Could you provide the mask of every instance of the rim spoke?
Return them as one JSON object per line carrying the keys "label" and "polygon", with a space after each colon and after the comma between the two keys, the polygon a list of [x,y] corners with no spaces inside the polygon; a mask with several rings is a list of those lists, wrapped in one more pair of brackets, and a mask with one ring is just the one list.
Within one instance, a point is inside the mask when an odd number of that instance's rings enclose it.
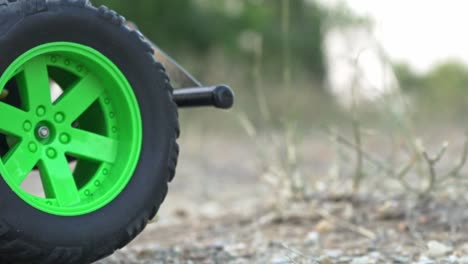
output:
{"label": "rim spoke", "polygon": [[71,141],[67,148],[69,153],[90,160],[112,163],[116,160],[116,156],[118,144],[116,140],[103,136],[93,133],[78,129],[72,129],[70,135]]}
{"label": "rim spoke", "polygon": [[102,93],[102,89],[99,82],[93,74],[89,74],[78,82],[77,84],[67,91],[58,99],[56,103],[57,109],[59,111],[65,112],[68,120],[74,121],[94,103]]}
{"label": "rim spoke", "polygon": [[26,109],[30,110],[40,105],[47,106],[51,104],[51,100],[50,85],[46,61],[44,57],[37,57],[27,62],[24,66],[21,74],[19,74],[18,83],[20,89],[20,93],[22,100],[22,104]]}
{"label": "rim spoke", "polygon": [[28,142],[22,141],[12,150],[11,154],[7,155],[5,161],[4,160],[5,169],[16,182],[19,186],[23,182],[36,165],[38,161],[38,155],[28,150]]}
{"label": "rim spoke", "polygon": [[21,136],[24,132],[23,128],[24,123],[27,117],[27,113],[19,109],[9,105],[5,103],[0,102],[0,116],[2,117],[0,121],[0,132],[8,134],[12,134],[17,136]]}
{"label": "rim spoke", "polygon": [[79,192],[74,179],[72,172],[70,168],[67,159],[63,153],[52,159],[48,159],[42,160],[39,164],[39,168],[44,189],[47,198],[55,198],[60,206],[65,206],[72,205],[80,202]]}

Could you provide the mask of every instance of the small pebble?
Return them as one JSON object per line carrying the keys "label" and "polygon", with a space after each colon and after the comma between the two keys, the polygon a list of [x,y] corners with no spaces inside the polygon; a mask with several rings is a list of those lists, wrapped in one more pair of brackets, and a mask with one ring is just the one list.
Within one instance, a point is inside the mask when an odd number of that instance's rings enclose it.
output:
{"label": "small pebble", "polygon": [[278,257],[274,257],[271,261],[272,264],[288,264],[290,263],[290,259],[286,257],[282,256],[276,256]]}
{"label": "small pebble", "polygon": [[331,232],[335,227],[334,224],[326,220],[321,220],[315,227],[315,229],[317,232],[322,234]]}
{"label": "small pebble", "polygon": [[418,262],[415,263],[417,264],[435,264],[435,261],[431,259],[426,256],[422,256],[420,257]]}
{"label": "small pebble", "polygon": [[368,256],[361,256],[363,257],[354,258],[351,263],[352,264],[369,264],[374,262],[371,262]]}
{"label": "small pebble", "polygon": [[458,257],[454,255],[452,255],[448,257],[448,262],[451,263],[459,263]]}
{"label": "small pebble", "polygon": [[318,234],[320,233],[314,232],[309,232],[307,235],[306,240],[305,238],[305,243],[308,245],[316,245],[318,243],[320,235]]}
{"label": "small pebble", "polygon": [[405,264],[410,262],[410,259],[407,257],[403,256],[399,256],[395,255],[396,256],[392,256],[393,262],[396,264]]}
{"label": "small pebble", "polygon": [[449,246],[443,244],[437,241],[429,241],[427,244],[428,249],[426,253],[429,257],[435,258],[442,257],[452,252],[453,250],[453,248]]}
{"label": "small pebble", "polygon": [[337,262],[340,263],[345,263],[349,264],[351,262],[351,258],[346,256],[341,256],[343,257],[338,258]]}
{"label": "small pebble", "polygon": [[342,256],[343,255],[343,251],[339,250],[327,250],[323,253],[327,256],[331,258],[338,258]]}
{"label": "small pebble", "polygon": [[335,264],[335,262],[330,258],[326,256],[325,257],[321,257],[319,260],[319,263],[322,264]]}
{"label": "small pebble", "polygon": [[382,258],[382,254],[376,251],[374,251],[370,253],[369,256],[374,259],[378,259]]}
{"label": "small pebble", "polygon": [[459,260],[458,258],[458,263],[461,264],[468,264],[468,256],[462,256]]}

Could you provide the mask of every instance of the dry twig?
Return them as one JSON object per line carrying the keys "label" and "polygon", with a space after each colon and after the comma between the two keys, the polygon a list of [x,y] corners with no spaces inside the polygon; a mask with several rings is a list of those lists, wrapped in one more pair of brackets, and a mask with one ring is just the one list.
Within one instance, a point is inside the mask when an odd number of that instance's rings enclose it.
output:
{"label": "dry twig", "polygon": [[374,241],[377,237],[377,235],[373,232],[372,231],[361,226],[356,225],[347,221],[340,219],[332,215],[328,212],[320,208],[317,212],[321,217],[327,220],[336,224],[337,225],[356,233],[368,238]]}
{"label": "dry twig", "polygon": [[460,176],[460,171],[462,170],[466,163],[468,158],[468,135],[465,135],[465,139],[464,141],[462,154],[459,163],[443,178],[454,177],[456,178]]}
{"label": "dry twig", "polygon": [[420,195],[424,197],[425,197],[435,189],[437,182],[437,173],[435,167],[439,162],[445,154],[448,147],[448,143],[446,142],[445,141],[441,148],[438,152],[436,156],[432,157],[430,157],[427,151],[423,147],[422,150],[422,155],[427,164],[429,171],[429,182],[427,188],[426,188],[422,191]]}

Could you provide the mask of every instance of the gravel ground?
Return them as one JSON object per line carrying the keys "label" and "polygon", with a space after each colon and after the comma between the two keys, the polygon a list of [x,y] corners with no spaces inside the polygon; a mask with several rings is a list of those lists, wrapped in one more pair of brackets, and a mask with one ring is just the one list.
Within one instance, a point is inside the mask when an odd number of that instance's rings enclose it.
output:
{"label": "gravel ground", "polygon": [[[129,245],[106,259],[96,262],[102,264],[133,263],[137,264],[150,263],[272,263],[276,264],[291,263],[409,263],[426,264],[435,263],[468,263],[468,211],[463,210],[468,207],[468,200],[464,196],[464,187],[450,187],[441,192],[434,198],[419,200],[409,195],[402,195],[384,191],[396,183],[381,178],[366,181],[360,194],[350,195],[338,187],[345,185],[342,176],[335,178],[329,175],[335,165],[331,164],[333,153],[327,141],[313,140],[305,141],[297,151],[306,159],[302,165],[305,171],[314,170],[310,177],[314,187],[313,195],[302,201],[279,206],[272,192],[259,176],[259,163],[254,145],[247,140],[210,137],[209,142],[193,136],[181,139],[182,151],[177,176],[156,221],[150,223],[143,233]],[[387,188],[375,188],[382,185]]]}
{"label": "gravel ground", "polygon": [[[452,223],[445,210],[434,202],[419,208],[413,208],[419,212],[413,216],[409,216],[396,200],[382,207],[362,201],[346,202],[326,198],[305,204],[296,204],[294,208],[278,213],[268,210],[249,218],[238,214],[229,215],[216,219],[206,219],[195,224],[191,220],[172,225],[153,224],[132,244],[100,263],[104,264],[111,263],[419,263],[468,263],[467,222],[468,214],[463,214],[458,223]],[[458,211],[463,208],[453,208]]]}

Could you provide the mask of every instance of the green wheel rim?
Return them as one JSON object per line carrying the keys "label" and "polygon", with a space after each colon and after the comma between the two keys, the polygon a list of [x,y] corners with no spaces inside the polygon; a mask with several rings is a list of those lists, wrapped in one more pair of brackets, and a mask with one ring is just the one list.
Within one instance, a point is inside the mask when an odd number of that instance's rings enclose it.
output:
{"label": "green wheel rim", "polygon": [[[0,134],[8,147],[0,157],[0,174],[8,185],[19,197],[32,206],[47,213],[64,216],[74,216],[86,214],[97,210],[108,204],[119,195],[131,179],[139,159],[142,141],[142,124],[137,100],[128,81],[120,70],[106,56],[91,48],[80,44],[65,42],[55,42],[38,46],[21,55],[11,64],[0,78],[0,93],[4,98],[0,100]],[[39,171],[44,194],[40,195],[29,193],[22,185],[28,177],[33,177],[35,168]],[[14,93],[18,99],[14,100]]]}

